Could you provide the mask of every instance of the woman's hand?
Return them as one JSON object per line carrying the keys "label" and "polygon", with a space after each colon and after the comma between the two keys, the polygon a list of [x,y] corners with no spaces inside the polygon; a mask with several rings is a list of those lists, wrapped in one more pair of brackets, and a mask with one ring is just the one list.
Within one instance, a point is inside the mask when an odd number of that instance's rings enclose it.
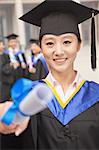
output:
{"label": "woman's hand", "polygon": [[18,136],[20,135],[18,134],[20,134],[25,130],[26,130],[27,127],[29,122],[30,118],[27,117],[24,121],[24,122],[16,126],[15,135]]}
{"label": "woman's hand", "polygon": [[[16,129],[16,125],[12,124],[8,126],[0,121],[0,133],[5,134],[7,134],[14,133]],[[8,102],[0,103],[0,118],[4,115],[7,110],[11,107],[12,103],[13,102],[6,101]]]}
{"label": "woman's hand", "polygon": [[[17,124],[12,123],[12,124],[8,126],[2,122],[0,120],[0,133],[4,134],[8,134],[15,133],[16,137],[17,136],[23,132],[27,127],[30,119],[28,118],[26,118],[23,123],[17,125]],[[8,102],[0,103],[0,118],[4,115],[6,111],[10,108],[13,102],[12,102],[6,101]]]}

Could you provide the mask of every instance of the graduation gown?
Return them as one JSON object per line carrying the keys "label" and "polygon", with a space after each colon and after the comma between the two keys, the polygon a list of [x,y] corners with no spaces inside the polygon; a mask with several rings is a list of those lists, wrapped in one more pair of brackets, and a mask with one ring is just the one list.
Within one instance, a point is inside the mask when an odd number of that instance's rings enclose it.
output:
{"label": "graduation gown", "polygon": [[32,132],[35,145],[35,149],[44,150],[99,150],[99,99],[99,85],[93,82],[85,81],[76,91],[69,101],[69,103],[63,108],[59,101],[58,101],[56,97],[55,92],[54,93],[54,99],[48,104],[48,108],[39,113],[32,118]]}
{"label": "graduation gown", "polygon": [[99,103],[97,103],[86,111],[82,113],[65,126],[60,123],[52,114],[49,110],[49,109],[44,110],[44,111],[37,115],[37,149],[41,149],[44,150],[48,149],[53,150],[59,149],[60,150],[71,150],[69,149],[76,150],[98,150],[99,148],[99,140],[98,142],[99,136]]}

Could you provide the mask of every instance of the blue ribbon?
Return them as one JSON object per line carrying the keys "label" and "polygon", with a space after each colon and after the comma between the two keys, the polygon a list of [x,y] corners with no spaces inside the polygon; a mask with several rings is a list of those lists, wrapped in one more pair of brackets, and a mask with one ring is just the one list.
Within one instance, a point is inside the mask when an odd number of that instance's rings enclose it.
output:
{"label": "blue ribbon", "polygon": [[37,84],[37,81],[34,82],[28,79],[23,78],[18,80],[17,80],[13,87],[12,86],[11,93],[11,97],[13,100],[14,101],[12,105],[4,115],[1,119],[1,121],[7,125],[10,125],[13,121],[15,117],[17,112],[19,112],[23,115],[26,116],[26,115],[20,112],[19,107],[20,103],[24,98],[31,90],[31,89],[34,87],[32,86]]}

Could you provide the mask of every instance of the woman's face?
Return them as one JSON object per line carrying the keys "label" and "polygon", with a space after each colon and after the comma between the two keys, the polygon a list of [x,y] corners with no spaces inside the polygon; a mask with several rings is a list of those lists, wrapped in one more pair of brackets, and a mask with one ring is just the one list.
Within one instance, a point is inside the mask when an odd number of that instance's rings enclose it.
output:
{"label": "woman's face", "polygon": [[41,42],[41,46],[43,54],[49,67],[52,72],[53,72],[53,71],[58,73],[59,72],[65,72],[69,70],[67,69],[73,69],[73,64],[76,57],[78,50],[79,52],[80,47],[80,43],[79,43],[76,35],[72,33],[65,33],[67,34],[63,34],[58,36],[50,34],[46,35],[43,36]]}

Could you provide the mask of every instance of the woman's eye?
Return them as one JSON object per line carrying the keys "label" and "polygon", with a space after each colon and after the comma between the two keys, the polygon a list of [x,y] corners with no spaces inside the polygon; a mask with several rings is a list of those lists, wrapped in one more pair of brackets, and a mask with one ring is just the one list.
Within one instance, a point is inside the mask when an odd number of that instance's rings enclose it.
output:
{"label": "woman's eye", "polygon": [[70,41],[64,41],[64,44],[70,44],[72,42]]}
{"label": "woman's eye", "polygon": [[53,42],[47,42],[46,45],[52,46],[53,44]]}

